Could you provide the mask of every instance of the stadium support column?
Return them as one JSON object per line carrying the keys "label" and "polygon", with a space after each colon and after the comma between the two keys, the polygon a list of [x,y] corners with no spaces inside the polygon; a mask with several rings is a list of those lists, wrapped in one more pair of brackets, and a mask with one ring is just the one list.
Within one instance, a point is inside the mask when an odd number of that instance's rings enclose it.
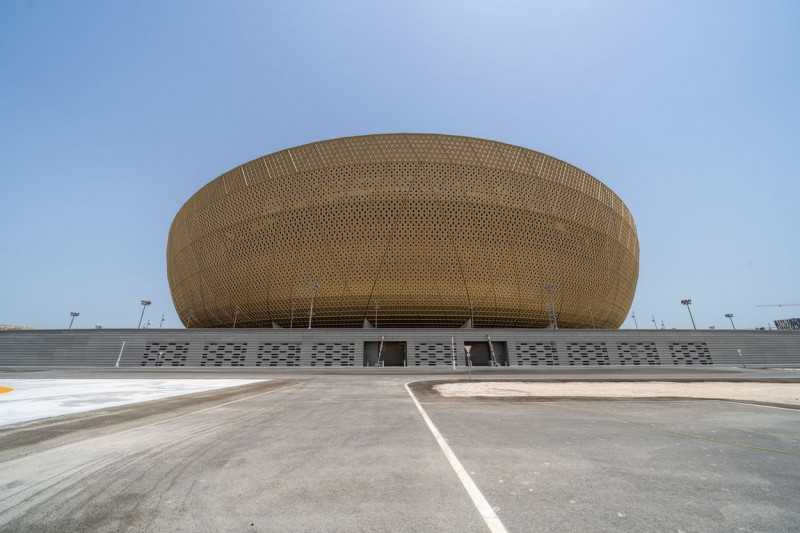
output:
{"label": "stadium support column", "polygon": [[309,318],[308,329],[311,329],[312,325],[313,310],[315,293],[320,287],[319,283],[312,281],[309,285],[311,292],[311,301],[310,305]]}
{"label": "stadium support column", "polygon": [[554,306],[552,295],[552,291],[554,290],[554,284],[545,284],[543,288],[547,292],[550,306],[551,326],[554,329],[558,329],[557,323],[557,319],[555,311]]}

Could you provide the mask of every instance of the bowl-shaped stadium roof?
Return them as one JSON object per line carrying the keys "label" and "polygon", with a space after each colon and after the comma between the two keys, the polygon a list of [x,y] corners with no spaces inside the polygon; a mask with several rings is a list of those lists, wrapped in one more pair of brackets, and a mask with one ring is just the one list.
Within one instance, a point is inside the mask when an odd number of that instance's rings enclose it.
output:
{"label": "bowl-shaped stadium roof", "polygon": [[475,327],[547,327],[553,309],[560,328],[618,328],[630,309],[638,277],[639,246],[634,222],[626,206],[610,189],[584,171],[550,156],[516,146],[468,137],[431,134],[386,134],[344,138],[312,143],[266,155],[224,173],[194,194],[177,214],[170,230],[167,249],[168,278],[177,313],[188,327],[307,327],[312,295],[310,284],[314,281],[313,327],[361,327],[365,319],[382,327],[456,327],[473,318]]}

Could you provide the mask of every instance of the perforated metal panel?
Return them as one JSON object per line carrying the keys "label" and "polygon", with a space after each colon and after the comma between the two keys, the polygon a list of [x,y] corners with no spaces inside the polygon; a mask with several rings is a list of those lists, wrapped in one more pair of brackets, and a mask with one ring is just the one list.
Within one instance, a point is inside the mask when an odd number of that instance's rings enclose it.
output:
{"label": "perforated metal panel", "polygon": [[[415,350],[412,361],[413,366],[448,366],[453,364],[452,359],[452,349],[451,345],[443,343],[418,343]],[[456,358],[456,366],[459,366],[458,356]]]}
{"label": "perforated metal panel", "polygon": [[315,343],[312,347],[312,352],[310,366],[355,366],[355,343]]}
{"label": "perforated metal panel", "polygon": [[699,364],[704,365],[713,363],[706,342],[674,342],[669,345],[672,358],[675,365],[694,364]]}
{"label": "perforated metal panel", "polygon": [[557,350],[554,342],[549,342],[545,343],[521,343],[517,345],[517,350],[515,359],[518,366],[541,365],[545,365],[552,366],[559,365],[559,361],[557,355]]}
{"label": "perforated metal panel", "polygon": [[610,365],[610,360],[605,343],[592,343],[594,342],[582,343],[573,342],[567,344],[567,350],[569,365]]}
{"label": "perforated metal panel", "polygon": [[256,355],[256,366],[278,366],[282,367],[289,366],[299,366],[300,354],[301,350],[299,344],[293,343],[263,343],[258,345],[258,351]]}
{"label": "perforated metal panel", "polygon": [[170,230],[167,252],[168,279],[176,309],[186,327],[261,327],[297,325],[309,316],[311,281],[321,284],[314,301],[313,326],[360,327],[379,305],[378,322],[385,327],[421,326],[456,327],[467,321],[472,305],[475,326],[543,327],[549,323],[548,298],[542,286],[550,283],[559,325],[566,328],[616,328],[624,321],[633,297],[638,275],[638,241],[633,219],[621,200],[607,187],[588,174],[564,162],[524,148],[475,138],[427,134],[392,134],[335,139],[296,147],[253,160],[218,177],[195,194],[179,211]]}
{"label": "perforated metal panel", "polygon": [[141,366],[185,366],[189,350],[189,343],[163,342],[165,343],[147,343],[145,349],[142,359]]}
{"label": "perforated metal panel", "polygon": [[617,347],[620,359],[620,364],[625,365],[660,365],[660,359],[654,342],[636,342],[634,343],[618,343]]}
{"label": "perforated metal panel", "polygon": [[200,366],[245,366],[245,354],[248,343],[234,343],[208,343],[204,345]]}

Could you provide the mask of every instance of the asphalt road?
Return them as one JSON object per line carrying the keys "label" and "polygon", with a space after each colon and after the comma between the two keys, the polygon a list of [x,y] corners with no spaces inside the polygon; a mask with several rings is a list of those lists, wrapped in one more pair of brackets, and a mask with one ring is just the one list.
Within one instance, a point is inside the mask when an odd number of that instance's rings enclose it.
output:
{"label": "asphalt road", "polygon": [[[0,531],[488,531],[484,521],[405,388],[405,382],[446,376],[419,374],[298,372],[239,374],[243,377],[271,377],[273,381],[11,426],[0,433]],[[417,394],[422,406],[508,531],[793,531],[800,522],[800,410],[717,401],[457,401],[439,398],[421,388]],[[97,377],[132,375],[98,370]],[[49,374],[69,378],[71,370]],[[206,375],[185,371],[173,375]]]}

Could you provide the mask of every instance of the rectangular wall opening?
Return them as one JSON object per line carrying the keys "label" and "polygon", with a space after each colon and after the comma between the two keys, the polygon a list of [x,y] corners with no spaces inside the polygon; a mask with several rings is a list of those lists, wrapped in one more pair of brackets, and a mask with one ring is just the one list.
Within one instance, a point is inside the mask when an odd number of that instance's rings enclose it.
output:
{"label": "rectangular wall opening", "polygon": [[[498,366],[508,366],[508,354],[506,342],[500,342],[492,341],[491,347],[489,341],[467,341],[463,344],[471,346],[470,354],[473,366],[492,366],[492,355]],[[465,364],[467,364],[465,353]]]}
{"label": "rectangular wall opening", "polygon": [[380,353],[380,360],[384,366],[406,366],[406,342],[387,342],[383,343],[383,350],[380,349],[380,342],[364,342],[364,366],[377,366]]}

